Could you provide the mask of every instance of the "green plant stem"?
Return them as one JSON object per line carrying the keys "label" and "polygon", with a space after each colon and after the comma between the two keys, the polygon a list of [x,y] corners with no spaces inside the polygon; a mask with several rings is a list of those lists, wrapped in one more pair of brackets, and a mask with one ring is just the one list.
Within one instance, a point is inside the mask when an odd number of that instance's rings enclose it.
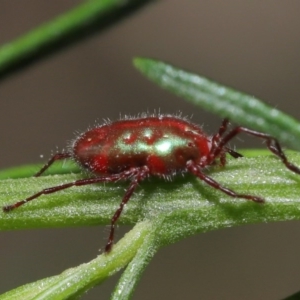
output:
{"label": "green plant stem", "polygon": [[[120,183],[116,184],[100,184],[71,188],[55,193],[43,196],[9,213],[0,213],[0,229],[5,230],[11,229],[74,226],[104,224],[109,224],[110,219],[120,202],[128,183]],[[131,200],[120,220],[122,224],[135,224],[139,219],[154,216],[160,213],[160,209],[165,212],[169,210],[173,211],[175,207],[184,209],[191,207],[202,209],[213,204],[215,199],[221,202],[237,205],[242,204],[248,205],[248,201],[232,199],[191,176],[183,178],[177,177],[172,183],[153,178],[142,183]],[[271,156],[262,156],[253,158],[231,159],[226,167],[222,169],[216,167],[212,169],[211,176],[222,184],[240,192],[259,195],[276,203],[286,201],[297,210],[298,200],[298,194],[294,192],[299,190],[299,176],[285,169],[278,159]],[[62,175],[46,176],[38,178],[10,179],[0,181],[0,207],[23,199],[43,189],[82,178],[82,175],[70,174]],[[289,157],[300,166],[300,155],[295,153],[289,153]]]}
{"label": "green plant stem", "polygon": [[137,284],[140,279],[142,274],[149,263],[158,250],[158,246],[159,244],[156,239],[156,230],[154,225],[152,222],[151,230],[144,239],[137,252],[135,256],[128,265],[122,275],[112,295],[111,300],[122,300],[131,299],[131,297]]}
{"label": "green plant stem", "polygon": [[300,291],[298,291],[298,292],[287,297],[281,300],[299,300],[300,298]]}
{"label": "green plant stem", "polygon": [[[66,299],[71,295],[78,295],[112,275],[117,270],[127,266],[111,299],[130,299],[136,285],[148,263],[159,248],[198,233],[217,229],[254,223],[289,220],[300,220],[299,199],[300,189],[299,176],[286,169],[273,155],[249,158],[229,159],[228,164],[225,168],[215,167],[211,169],[210,174],[217,182],[238,192],[261,196],[266,199],[266,203],[260,204],[242,199],[234,199],[207,185],[191,176],[169,182],[153,179],[143,182],[130,201],[118,224],[137,224],[134,231],[127,234],[122,240],[121,246],[117,243],[110,255],[103,255],[101,259],[64,272],[60,275],[19,288],[3,295],[1,299],[20,299],[20,292],[23,299]],[[100,184],[74,188],[41,197],[9,213],[0,213],[0,229],[4,229],[109,224],[111,217],[118,206],[127,184]],[[79,175],[51,175],[39,178],[9,179],[0,181],[0,206],[21,199],[45,187],[77,179]],[[300,153],[288,153],[289,160],[300,166]],[[41,291],[40,286],[46,287]],[[25,298],[27,294],[31,297]]]}
{"label": "green plant stem", "polygon": [[138,224],[117,244],[109,255],[105,254],[100,255],[95,259],[87,263],[71,269],[66,270],[62,274],[41,280],[34,283],[28,284],[1,295],[0,300],[27,300],[70,299],[70,297],[74,297],[82,295],[89,288],[98,284],[114,274],[127,265],[132,259],[150,230],[151,224],[146,221]]}
{"label": "green plant stem", "polygon": [[108,25],[112,25],[151,0],[131,0],[127,1],[121,0],[86,0],[80,5],[51,21],[35,29],[21,37],[11,42],[4,44],[0,49],[0,78],[17,69],[52,52],[77,40],[96,30],[105,29]]}

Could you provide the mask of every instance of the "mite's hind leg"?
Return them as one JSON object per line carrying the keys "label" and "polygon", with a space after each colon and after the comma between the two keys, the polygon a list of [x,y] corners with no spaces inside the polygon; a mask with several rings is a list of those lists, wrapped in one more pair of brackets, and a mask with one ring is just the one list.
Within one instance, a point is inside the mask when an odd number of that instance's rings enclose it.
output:
{"label": "mite's hind leg", "polygon": [[218,190],[219,190],[228,195],[235,198],[241,198],[249,200],[260,203],[264,203],[264,199],[260,197],[252,195],[245,194],[241,194],[234,191],[221,185],[221,184],[216,181],[202,172],[197,165],[196,166],[193,162],[189,162],[187,165],[187,169],[193,174],[205,182],[209,185]]}
{"label": "mite's hind leg", "polygon": [[256,131],[243,127],[235,127],[224,136],[223,137],[220,141],[219,146],[214,149],[214,153],[213,154],[215,157],[219,155],[222,151],[227,143],[231,140],[237,135],[243,132],[249,135],[260,138],[266,141],[267,146],[270,151],[274,154],[281,159],[282,163],[290,170],[297,174],[300,174],[300,168],[290,162],[289,161],[283,151],[277,139],[273,137],[268,134]]}
{"label": "mite's hind leg", "polygon": [[52,156],[46,164],[33,176],[38,177],[42,174],[55,162],[59,160],[66,159],[66,158],[70,158],[72,156],[68,153],[56,153],[56,154]]}

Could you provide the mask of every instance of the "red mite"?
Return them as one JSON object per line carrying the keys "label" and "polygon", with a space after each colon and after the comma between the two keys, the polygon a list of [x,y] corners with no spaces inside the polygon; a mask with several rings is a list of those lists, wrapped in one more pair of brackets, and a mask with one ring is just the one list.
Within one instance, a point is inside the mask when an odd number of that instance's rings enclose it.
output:
{"label": "red mite", "polygon": [[226,146],[228,142],[242,132],[265,140],[269,150],[279,157],[284,165],[293,172],[300,174],[300,169],[288,161],[277,140],[269,135],[243,127],[236,127],[230,130],[226,130],[229,123],[228,119],[224,119],[217,133],[212,136],[207,136],[200,127],[182,118],[169,115],[159,115],[157,116],[144,116],[137,118],[127,119],[105,124],[87,131],[79,136],[73,143],[68,152],[58,153],[51,158],[35,176],[38,177],[56,161],[61,159],[72,158],[82,167],[90,172],[94,176],[57,186],[47,188],[25,199],[14,204],[3,207],[4,212],[8,212],[44,194],[50,194],[74,186],[78,186],[104,182],[115,182],[121,180],[128,180],[130,184],[124,195],[119,207],[112,217],[109,237],[104,252],[109,252],[113,246],[115,226],[125,205],[131,197],[138,184],[149,176],[156,176],[166,178],[181,173],[191,173],[213,187],[232,197],[242,198],[261,203],[265,200],[256,196],[238,193],[221,185],[202,171],[205,167],[218,163],[224,167],[226,163],[226,152],[235,158],[243,156]]}

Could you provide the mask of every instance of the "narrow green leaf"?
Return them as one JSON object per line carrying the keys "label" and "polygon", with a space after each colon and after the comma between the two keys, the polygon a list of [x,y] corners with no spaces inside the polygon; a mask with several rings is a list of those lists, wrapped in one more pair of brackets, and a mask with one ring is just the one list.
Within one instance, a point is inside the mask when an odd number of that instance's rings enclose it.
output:
{"label": "narrow green leaf", "polygon": [[[111,184],[96,184],[71,188],[58,192],[40,197],[8,213],[0,212],[0,229],[6,230],[11,229],[24,228],[68,226],[107,224],[120,202],[128,182]],[[128,204],[120,222],[124,224],[133,224],[138,220],[145,218],[150,219],[159,215],[173,211],[187,210],[191,207],[195,209],[213,208],[217,212],[220,205],[252,206],[251,202],[231,198],[205,184],[191,176],[183,178],[179,177],[170,182],[153,178],[142,183]],[[210,170],[211,176],[222,184],[240,192],[258,195],[266,198],[269,207],[272,202],[275,206],[284,203],[285,207],[295,206],[295,214],[298,215],[299,185],[300,176],[293,173],[286,169],[279,160],[271,155],[252,158],[229,159],[227,167],[223,168],[215,167]],[[80,174],[46,176],[38,178],[9,179],[0,181],[0,206],[10,204],[29,196],[42,189],[83,178]],[[300,153],[287,153],[294,163],[300,166]],[[254,203],[254,207],[264,207],[268,205],[258,205]],[[280,219],[284,218],[283,214]]]}
{"label": "narrow green leaf", "polygon": [[142,274],[156,253],[158,249],[158,244],[156,240],[156,234],[157,228],[152,223],[151,231],[144,239],[134,258],[132,260],[128,265],[122,275],[112,295],[111,300],[129,300],[133,294],[135,288],[137,284],[140,279]]}
{"label": "narrow green leaf", "polygon": [[[60,227],[101,224],[109,224],[111,217],[119,205],[124,192],[125,184],[119,184],[115,185],[109,184],[98,184],[94,185],[70,188],[59,192],[43,196],[28,203],[17,209],[8,213],[0,212],[0,229],[6,230],[11,229],[53,227]],[[10,179],[0,181],[0,206],[4,206],[16,202],[36,193],[45,188],[55,186],[82,178],[81,174],[71,174],[67,175],[59,175],[45,176],[36,178]],[[130,224],[134,224],[138,217],[130,218]],[[132,210],[137,209],[133,202]]]}
{"label": "narrow green leaf", "polygon": [[105,28],[109,25],[113,24],[152,0],[87,0],[73,9],[45,24],[38,27],[21,37],[0,47],[0,77],[4,77],[9,73],[33,61],[44,57],[50,53],[58,50],[64,46],[68,45],[79,39],[92,33],[96,30],[100,30]]}
{"label": "narrow green leaf", "polygon": [[81,295],[90,288],[100,283],[126,266],[132,259],[135,255],[143,241],[147,236],[150,230],[151,226],[150,222],[145,221],[138,224],[117,244],[109,255],[103,254],[88,263],[83,264],[77,267],[66,270],[62,274],[37,281],[37,282],[25,285],[1,295],[0,296],[0,300],[48,300],[69,299]]}
{"label": "narrow green leaf", "polygon": [[216,114],[222,117],[228,117],[237,123],[272,135],[288,146],[294,149],[300,149],[300,125],[298,121],[274,108],[267,105],[263,102],[253,96],[247,95],[225,86],[219,84],[200,76],[183,70],[161,61],[145,58],[135,58],[134,64],[142,73],[162,87],[182,97],[196,105]]}
{"label": "narrow green leaf", "polygon": [[[300,205],[300,177],[286,169],[279,160],[271,155],[251,158],[230,159],[226,168],[212,167],[209,173],[217,181],[223,185],[241,193],[258,195],[266,199],[266,204],[259,204],[244,200],[231,198],[190,176],[169,182],[152,178],[142,184],[128,204],[118,224],[134,224],[140,220],[145,220],[136,226],[146,224],[145,235],[135,244],[132,233],[126,235],[124,239],[127,245],[136,245],[129,249],[125,245],[124,250],[131,254],[125,258],[116,245],[111,255],[104,256],[103,261],[92,262],[67,271],[57,277],[50,278],[24,287],[5,294],[0,299],[21,299],[32,299],[33,294],[39,299],[66,299],[71,295],[76,295],[101,282],[111,274],[129,264],[114,293],[112,299],[117,299],[121,291],[128,299],[147,264],[159,247],[170,244],[194,234],[211,230],[251,223],[290,220],[300,220]],[[101,184],[72,188],[39,198],[9,213],[0,213],[0,229],[68,226],[108,224],[122,197],[127,183]],[[80,175],[64,175],[46,176],[39,178],[9,179],[0,181],[0,206],[12,203],[43,188],[78,179]],[[289,159],[300,166],[300,153],[288,153]],[[123,263],[116,259],[118,254]]]}
{"label": "narrow green leaf", "polygon": [[283,299],[281,300],[299,300],[300,298],[300,291]]}
{"label": "narrow green leaf", "polygon": [[[21,178],[32,177],[41,167],[41,165],[34,164],[32,165],[26,165],[0,170],[0,180],[3,179],[12,179]],[[81,172],[79,168],[73,161],[69,160],[64,160],[66,161],[56,163],[41,176],[43,176],[53,174],[61,174],[76,173]]]}

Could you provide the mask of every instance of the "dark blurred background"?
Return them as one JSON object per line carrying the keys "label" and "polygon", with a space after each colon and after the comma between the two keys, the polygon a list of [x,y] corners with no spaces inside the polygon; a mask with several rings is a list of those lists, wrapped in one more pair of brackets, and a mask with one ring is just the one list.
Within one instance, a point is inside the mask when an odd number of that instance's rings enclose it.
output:
{"label": "dark blurred background", "polygon": [[[213,133],[219,127],[220,119],[185,102],[150,83],[132,67],[132,58],[137,55],[157,58],[208,77],[219,82],[256,96],[299,119],[300,71],[300,1],[244,1],[230,0],[194,1],[170,0],[158,1],[112,27],[27,68],[0,82],[0,168],[24,164],[45,162],[52,152],[65,147],[67,141],[73,138],[75,130],[83,130],[103,118],[117,119],[120,114],[135,114],[160,108],[162,112],[174,113],[180,111],[185,115],[193,115],[193,121],[204,125],[206,130]],[[161,250],[147,269],[132,299],[280,299],[300,289],[300,222],[285,222],[273,224],[260,224],[211,232],[193,237]],[[0,293],[23,284],[59,273],[67,268],[89,261],[97,255],[99,249],[105,242],[107,231],[102,227],[89,228],[32,230],[4,232],[0,233]],[[10,41],[82,2],[78,1],[2,0],[0,4],[0,44]],[[119,274],[88,293],[83,299],[108,299]],[[238,147],[259,146],[257,142],[243,138],[243,142],[236,141]],[[131,227],[122,227],[118,231],[119,238]]]}

